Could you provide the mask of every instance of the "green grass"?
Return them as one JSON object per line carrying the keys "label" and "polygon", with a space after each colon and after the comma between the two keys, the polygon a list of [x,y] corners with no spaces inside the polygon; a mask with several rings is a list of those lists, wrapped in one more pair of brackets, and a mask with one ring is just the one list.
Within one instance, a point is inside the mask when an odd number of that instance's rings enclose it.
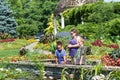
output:
{"label": "green grass", "polygon": [[17,39],[13,42],[10,42],[0,43],[0,50],[10,50],[13,49],[11,50],[15,49],[19,49],[23,46],[30,44],[27,40],[23,39]]}
{"label": "green grass", "polygon": [[13,50],[0,50],[0,58],[5,57],[15,56],[18,55],[19,51],[20,50],[17,49]]}

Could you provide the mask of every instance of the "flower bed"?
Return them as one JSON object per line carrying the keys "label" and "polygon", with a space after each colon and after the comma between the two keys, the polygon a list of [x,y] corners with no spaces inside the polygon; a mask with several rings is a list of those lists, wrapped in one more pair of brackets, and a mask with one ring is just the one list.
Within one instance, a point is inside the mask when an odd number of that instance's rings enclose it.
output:
{"label": "flower bed", "polygon": [[101,47],[104,46],[109,48],[118,49],[119,48],[118,44],[104,44],[101,40],[97,40],[91,43],[93,46],[97,46]]}
{"label": "flower bed", "polygon": [[5,42],[6,40],[4,42],[0,42],[0,50],[7,50],[16,49],[20,49],[22,46],[30,44],[29,43],[27,40],[23,39],[16,39],[13,41],[14,40],[10,40],[8,41],[12,41],[14,42]]}
{"label": "flower bed", "polygon": [[26,40],[30,43],[36,42],[38,41],[34,39],[33,39]]}
{"label": "flower bed", "polygon": [[0,40],[0,42],[3,42],[1,43],[6,42],[12,42],[16,40],[14,39],[2,39],[4,40]]}
{"label": "flower bed", "polygon": [[42,59],[54,59],[54,55],[53,54],[49,54],[45,55],[46,54],[35,55],[31,55],[27,54],[30,56],[25,56],[19,57],[21,56],[16,56],[4,57],[0,58],[0,62],[7,62],[5,61],[10,62],[15,62],[20,61],[33,60],[33,61],[36,60],[36,61]]}
{"label": "flower bed", "polygon": [[118,50],[114,50],[103,56],[102,55],[101,61],[102,61],[104,65],[109,66],[120,66],[120,49],[116,49]]}

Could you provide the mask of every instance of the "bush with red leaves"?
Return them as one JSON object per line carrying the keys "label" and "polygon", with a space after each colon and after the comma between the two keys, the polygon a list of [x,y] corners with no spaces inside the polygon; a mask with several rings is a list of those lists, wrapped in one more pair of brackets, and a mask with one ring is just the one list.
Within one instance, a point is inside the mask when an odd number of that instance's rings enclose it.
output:
{"label": "bush with red leaves", "polygon": [[116,65],[119,66],[120,66],[120,57],[118,60],[117,58]]}
{"label": "bush with red leaves", "polygon": [[115,49],[118,49],[120,47],[116,44],[112,44],[106,45],[108,44],[102,44],[104,43],[100,40],[97,40],[91,43],[93,46],[97,46],[101,47],[104,46]]}
{"label": "bush with red leaves", "polygon": [[95,46],[99,46],[99,47],[103,46],[103,44],[101,40],[97,40],[91,43],[93,44],[91,45]]}
{"label": "bush with red leaves", "polygon": [[117,64],[115,60],[108,55],[103,55],[105,56],[102,56],[101,60],[104,65],[107,66],[116,66],[116,64]]}
{"label": "bush with red leaves", "polygon": [[108,45],[107,46],[107,47],[115,49],[118,49],[120,47],[116,44],[110,44]]}

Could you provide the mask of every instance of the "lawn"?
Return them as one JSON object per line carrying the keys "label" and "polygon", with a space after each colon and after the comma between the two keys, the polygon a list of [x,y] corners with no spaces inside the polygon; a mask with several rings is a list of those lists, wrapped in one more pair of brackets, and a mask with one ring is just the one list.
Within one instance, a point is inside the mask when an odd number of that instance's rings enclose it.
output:
{"label": "lawn", "polygon": [[2,42],[4,43],[0,42],[0,50],[7,50],[20,49],[22,46],[30,44],[31,43],[27,40],[23,39],[15,39],[15,41],[11,42]]}
{"label": "lawn", "polygon": [[11,56],[15,57],[13,56],[19,56],[19,50],[22,46],[30,44],[30,42],[28,40],[24,39],[15,39],[15,41],[11,42],[0,42],[0,58],[13,57]]}
{"label": "lawn", "polygon": [[0,58],[4,57],[17,56],[18,55],[18,51],[20,50],[16,49],[14,50],[0,50]]}

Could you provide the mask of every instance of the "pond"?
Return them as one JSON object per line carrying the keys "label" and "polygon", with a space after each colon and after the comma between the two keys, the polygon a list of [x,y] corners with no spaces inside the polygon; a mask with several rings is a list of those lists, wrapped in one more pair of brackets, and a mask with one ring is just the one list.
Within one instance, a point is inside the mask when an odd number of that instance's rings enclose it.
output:
{"label": "pond", "polygon": [[[108,80],[120,80],[119,78],[120,72],[120,68],[118,67],[106,67],[108,68],[104,67],[103,66],[103,69],[101,65],[80,65],[82,66],[76,65],[68,65],[70,64],[64,65],[57,65],[53,63],[48,62],[42,63],[36,64],[38,63],[28,62],[17,62],[13,63],[9,63],[2,65],[4,68],[0,68],[0,72],[4,73],[5,74],[1,77],[0,78],[7,80],[8,77],[8,80],[71,80],[69,79],[76,80],[80,80],[78,79],[85,80],[96,80],[95,78],[99,78],[98,80],[105,80],[103,79],[108,78]],[[112,74],[112,78],[111,76]]]}

